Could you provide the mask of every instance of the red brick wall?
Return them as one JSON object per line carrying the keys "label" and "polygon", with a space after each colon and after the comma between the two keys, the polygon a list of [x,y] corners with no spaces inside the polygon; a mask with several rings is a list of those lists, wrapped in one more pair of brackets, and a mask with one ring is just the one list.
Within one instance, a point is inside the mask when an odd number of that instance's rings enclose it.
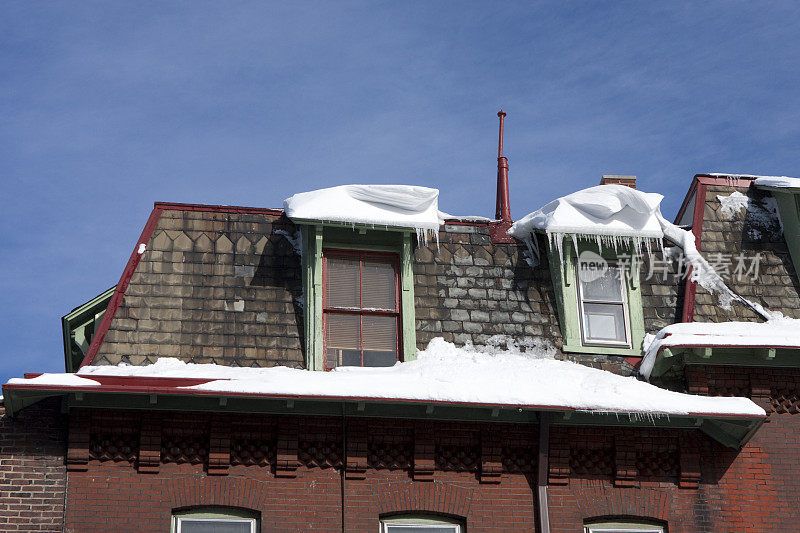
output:
{"label": "red brick wall", "polygon": [[0,531],[49,531],[56,532],[62,530],[66,479],[64,460],[66,437],[65,417],[60,414],[60,402],[56,400],[45,400],[21,411],[15,419],[6,416],[4,407],[0,405]]}

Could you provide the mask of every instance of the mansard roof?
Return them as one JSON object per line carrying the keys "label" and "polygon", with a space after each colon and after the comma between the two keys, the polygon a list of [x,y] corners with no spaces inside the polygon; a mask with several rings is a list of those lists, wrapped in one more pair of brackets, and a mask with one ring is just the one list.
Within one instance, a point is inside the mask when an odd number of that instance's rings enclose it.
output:
{"label": "mansard roof", "polygon": [[[299,368],[305,366],[301,261],[295,246],[299,228],[279,209],[156,203],[94,338],[82,364],[149,364],[161,357],[175,357],[187,362],[252,367],[282,365]],[[440,227],[438,239],[416,245],[413,256],[417,347],[422,350],[436,336],[459,345],[484,345],[499,334],[531,347],[552,347],[558,356],[624,374],[633,373],[637,358],[561,353],[562,338],[548,256],[542,252],[538,265],[531,267],[526,257],[527,249],[521,242],[494,242],[490,220],[447,220]],[[690,221],[704,257],[761,254],[759,279],[742,276],[725,280],[733,290],[748,300],[791,317],[800,315],[800,292],[796,274],[778,218],[767,216],[775,209],[771,191],[752,187],[753,178],[715,175],[697,175],[677,219]],[[645,332],[652,334],[673,323],[689,320],[715,322],[732,320],[761,321],[762,317],[750,307],[737,301],[727,310],[705,288],[680,278],[655,274],[641,279]],[[665,259],[662,251],[656,250],[652,257],[657,262]],[[540,235],[540,250],[548,246]],[[693,209],[694,221],[685,214]]]}

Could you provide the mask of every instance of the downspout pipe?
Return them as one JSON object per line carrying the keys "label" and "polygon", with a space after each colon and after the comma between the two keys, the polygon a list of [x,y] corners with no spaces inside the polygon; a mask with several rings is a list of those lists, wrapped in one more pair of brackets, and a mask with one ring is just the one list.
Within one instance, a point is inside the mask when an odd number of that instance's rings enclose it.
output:
{"label": "downspout pipe", "polygon": [[550,413],[546,412],[541,412],[539,416],[539,441],[536,484],[537,488],[537,500],[539,520],[539,529],[540,533],[550,533],[550,528],[548,498],[547,488],[549,464],[549,445]]}

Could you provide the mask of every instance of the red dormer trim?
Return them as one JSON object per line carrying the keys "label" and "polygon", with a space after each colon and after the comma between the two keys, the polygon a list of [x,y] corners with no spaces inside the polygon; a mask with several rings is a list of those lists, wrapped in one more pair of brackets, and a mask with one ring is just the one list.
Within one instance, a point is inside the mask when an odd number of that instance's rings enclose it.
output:
{"label": "red dormer trim", "polygon": [[160,219],[164,208],[156,203],[149,217],[140,237],[137,241],[121,277],[115,289],[102,320],[92,340],[88,352],[79,367],[90,365],[93,363],[106,334],[117,311],[123,300],[125,292],[136,269],[141,259],[141,255],[138,250],[142,244],[147,245]]}

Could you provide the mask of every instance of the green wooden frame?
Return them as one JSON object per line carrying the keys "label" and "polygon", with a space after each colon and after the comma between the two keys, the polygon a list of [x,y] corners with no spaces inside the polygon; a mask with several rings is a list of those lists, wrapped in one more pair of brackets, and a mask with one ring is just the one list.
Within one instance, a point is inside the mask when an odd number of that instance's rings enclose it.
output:
{"label": "green wooden frame", "polygon": [[400,260],[400,276],[401,294],[400,298],[402,331],[402,361],[416,360],[416,334],[413,271],[413,246],[410,228],[400,232],[396,227],[387,232],[383,228],[375,229],[370,226],[317,223],[301,225],[303,247],[301,265],[303,272],[304,320],[306,369],[320,371],[324,370],[322,299],[323,294],[322,279],[322,254],[324,248],[330,248],[390,252],[398,253]]}
{"label": "green wooden frame", "polygon": [[592,251],[609,260],[615,260],[617,256],[615,250],[604,248],[600,254],[596,244],[586,241],[577,241],[580,250],[576,251],[570,239],[564,238],[563,258],[558,258],[554,246],[549,249],[549,262],[557,303],[563,339],[562,352],[588,353],[606,355],[633,356],[643,356],[642,345],[645,334],[640,280],[636,277],[631,277],[625,285],[626,293],[631,346],[627,347],[596,345],[584,345],[582,340],[578,298],[576,264],[579,253],[585,251]]}
{"label": "green wooden frame", "polygon": [[[65,361],[65,371],[71,373],[77,370],[90,345],[94,332],[96,331],[114,292],[114,286],[89,301],[77,307],[61,318]],[[78,352],[73,349],[73,339],[78,347]]]}
{"label": "green wooden frame", "polygon": [[800,366],[799,348],[777,347],[710,346],[666,346],[659,349],[651,374],[651,378],[669,375],[681,376],[685,366],[692,365],[736,366],[751,367],[796,368]]}

